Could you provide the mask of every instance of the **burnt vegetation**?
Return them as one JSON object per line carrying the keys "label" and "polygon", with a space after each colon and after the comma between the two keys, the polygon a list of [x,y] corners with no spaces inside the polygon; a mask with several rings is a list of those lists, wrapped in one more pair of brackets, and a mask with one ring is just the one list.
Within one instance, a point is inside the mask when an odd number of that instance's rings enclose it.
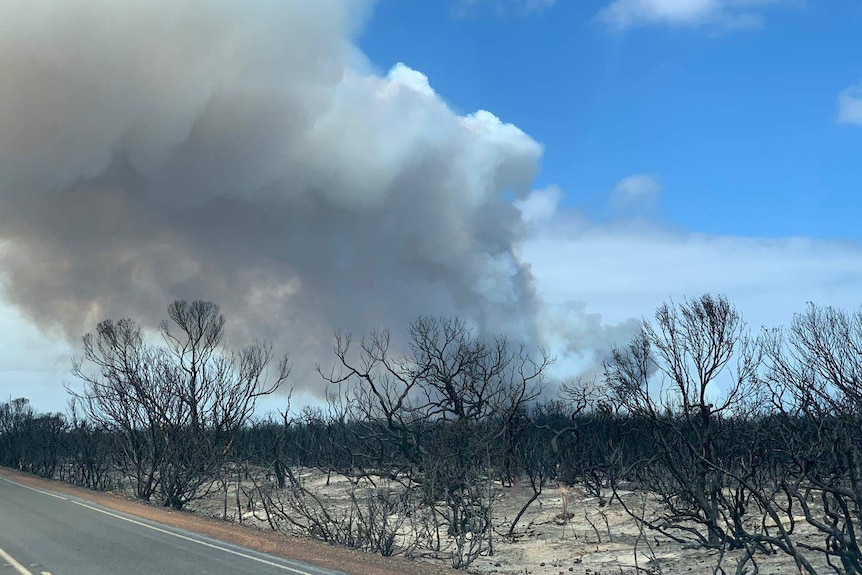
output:
{"label": "burnt vegetation", "polygon": [[[175,301],[157,335],[147,334],[132,319],[106,320],[83,338],[81,355],[75,361],[67,414],[41,414],[22,398],[0,403],[0,464],[95,490],[122,489],[141,499],[178,509],[212,493],[224,493],[224,517],[241,521],[250,514],[272,527],[378,553],[446,556],[454,568],[467,568],[479,555],[492,554],[499,540],[519,537],[520,519],[549,486],[582,486],[600,506],[620,505],[642,529],[685,544],[715,550],[720,558],[715,571],[757,572],[760,557],[784,553],[803,573],[862,574],[862,314],[810,305],[785,328],[753,332],[726,297],[707,295],[661,306],[630,342],[617,348],[605,363],[603,378],[550,387],[546,376],[553,357],[502,337],[482,337],[457,318],[421,317],[410,326],[407,346],[396,346],[390,333],[380,329],[360,338],[336,334],[333,361],[319,371],[327,386],[326,400],[317,407],[262,416],[254,414],[257,400],[289,382],[290,363],[264,342],[232,350],[225,345],[225,321],[214,303]],[[310,468],[349,479],[348,504],[338,506],[306,484],[299,470]],[[517,483],[529,493],[516,517],[501,527],[494,514],[499,491]],[[647,493],[654,505],[638,506],[622,492]]]}

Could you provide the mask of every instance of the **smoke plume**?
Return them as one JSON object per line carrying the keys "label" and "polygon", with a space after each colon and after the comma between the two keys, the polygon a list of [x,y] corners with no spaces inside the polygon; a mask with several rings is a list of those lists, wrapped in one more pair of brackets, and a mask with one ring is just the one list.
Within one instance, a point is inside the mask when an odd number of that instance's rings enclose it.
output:
{"label": "smoke plume", "polygon": [[525,226],[510,198],[526,195],[536,172],[542,147],[517,128],[484,111],[461,116],[448,107],[419,72],[400,64],[384,75],[373,70],[354,42],[372,5],[354,0],[157,0],[118,2],[111,0],[0,0],[0,252],[4,297],[40,326],[59,327],[73,340],[104,317],[132,317],[154,326],[172,299],[205,298],[220,303],[234,335],[275,339],[298,355],[330,347],[335,328],[364,332],[375,326],[401,327],[420,314],[460,314],[483,330],[511,332],[528,339],[534,334],[534,299],[529,271],[515,253]]}

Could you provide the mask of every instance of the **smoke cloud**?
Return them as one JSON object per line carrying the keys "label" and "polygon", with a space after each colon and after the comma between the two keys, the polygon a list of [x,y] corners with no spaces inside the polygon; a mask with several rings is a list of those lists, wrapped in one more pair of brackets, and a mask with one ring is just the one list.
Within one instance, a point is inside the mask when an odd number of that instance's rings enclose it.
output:
{"label": "smoke cloud", "polygon": [[536,303],[529,271],[516,255],[526,225],[510,199],[527,195],[543,148],[522,131],[485,111],[459,117],[431,88],[425,76],[401,63],[384,75],[373,70],[354,43],[372,4],[355,0],[156,0],[121,2],[110,0],[0,0],[0,254],[4,297],[40,326],[60,328],[73,341],[104,317],[135,317],[151,327],[164,317],[166,305],[175,299],[205,298],[220,303],[235,337],[267,337],[289,348],[295,357],[330,349],[333,329],[362,333],[375,326],[403,327],[419,314],[459,314],[483,330],[508,332],[529,340],[535,336]]}

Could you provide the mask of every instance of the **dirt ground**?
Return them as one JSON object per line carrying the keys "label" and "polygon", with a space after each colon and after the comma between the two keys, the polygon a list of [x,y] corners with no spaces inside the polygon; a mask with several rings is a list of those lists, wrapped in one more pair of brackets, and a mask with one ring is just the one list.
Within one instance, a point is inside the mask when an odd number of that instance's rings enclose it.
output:
{"label": "dirt ground", "polygon": [[[721,559],[718,553],[684,546],[648,531],[644,533],[616,500],[600,507],[598,500],[576,487],[548,487],[515,527],[513,541],[502,536],[530,494],[530,489],[516,485],[509,488],[497,488],[493,510],[495,530],[493,555],[482,555],[468,568],[469,572],[481,575],[624,575],[646,573],[671,575],[713,573],[719,562],[728,574],[735,573],[739,554],[728,553]],[[444,559],[411,561],[403,557],[386,558],[271,530],[254,506],[238,500],[236,486],[214,491],[206,498],[191,505],[189,512],[178,512],[144,504],[116,494],[102,494],[4,469],[0,474],[21,482],[86,498],[107,507],[282,557],[299,560],[357,575],[391,575],[403,573],[433,575],[454,572]],[[333,474],[328,485],[323,473],[307,469],[295,471],[306,487],[333,505],[348,505],[350,484],[345,478]],[[758,572],[763,575],[800,575],[792,561],[783,555],[757,556]],[[630,492],[621,494],[629,506],[650,505],[643,494]],[[823,561],[816,561],[817,573],[830,573]],[[221,520],[226,511],[232,522]],[[241,513],[243,525],[236,522]]]}
{"label": "dirt ground", "polygon": [[[483,555],[470,565],[469,572],[481,575],[564,575],[569,573],[588,575],[624,575],[646,573],[674,575],[698,573],[712,574],[719,563],[729,575],[734,573],[741,554],[728,552],[723,558],[718,553],[684,546],[650,531],[643,532],[617,501],[611,501],[603,506],[579,487],[549,486],[523,516],[514,530],[515,538],[511,541],[504,537],[513,519],[532,493],[530,488],[517,485],[507,488],[496,486],[493,519],[495,530],[493,555]],[[333,474],[328,483],[325,475],[318,470],[302,469],[294,471],[305,487],[336,509],[348,509],[351,484],[346,478]],[[243,503],[237,511],[235,487],[229,487],[225,506],[225,492],[214,493],[207,499],[192,505],[197,512],[217,517],[226,515],[234,520],[241,514],[245,523],[263,525],[260,511],[251,510]],[[800,574],[793,561],[782,555],[756,557],[759,573],[763,575]],[[641,493],[621,492],[621,496],[632,510],[651,501]],[[831,573],[823,561],[815,561],[819,573]],[[434,561],[445,568],[447,561],[443,558]],[[749,564],[749,573],[755,572]]]}

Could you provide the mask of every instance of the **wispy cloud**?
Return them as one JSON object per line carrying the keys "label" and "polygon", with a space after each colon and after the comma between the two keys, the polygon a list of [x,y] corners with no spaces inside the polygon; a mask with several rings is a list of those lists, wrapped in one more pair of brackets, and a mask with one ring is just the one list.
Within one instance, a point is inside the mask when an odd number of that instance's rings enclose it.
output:
{"label": "wispy cloud", "polygon": [[653,204],[657,201],[659,192],[661,191],[661,184],[655,176],[647,174],[637,174],[625,178],[616,184],[612,192],[610,201],[611,207],[617,209],[628,208],[638,206],[648,206]]}
{"label": "wispy cloud", "polygon": [[837,119],[838,123],[862,126],[862,82],[859,83],[842,91],[838,97],[838,104]]}
{"label": "wispy cloud", "polygon": [[692,28],[704,26],[710,26],[728,29],[755,28],[762,26],[764,12],[771,7],[791,3],[787,0],[614,0],[598,13],[597,18],[603,23],[615,29],[624,30],[636,27],[661,25]]}

